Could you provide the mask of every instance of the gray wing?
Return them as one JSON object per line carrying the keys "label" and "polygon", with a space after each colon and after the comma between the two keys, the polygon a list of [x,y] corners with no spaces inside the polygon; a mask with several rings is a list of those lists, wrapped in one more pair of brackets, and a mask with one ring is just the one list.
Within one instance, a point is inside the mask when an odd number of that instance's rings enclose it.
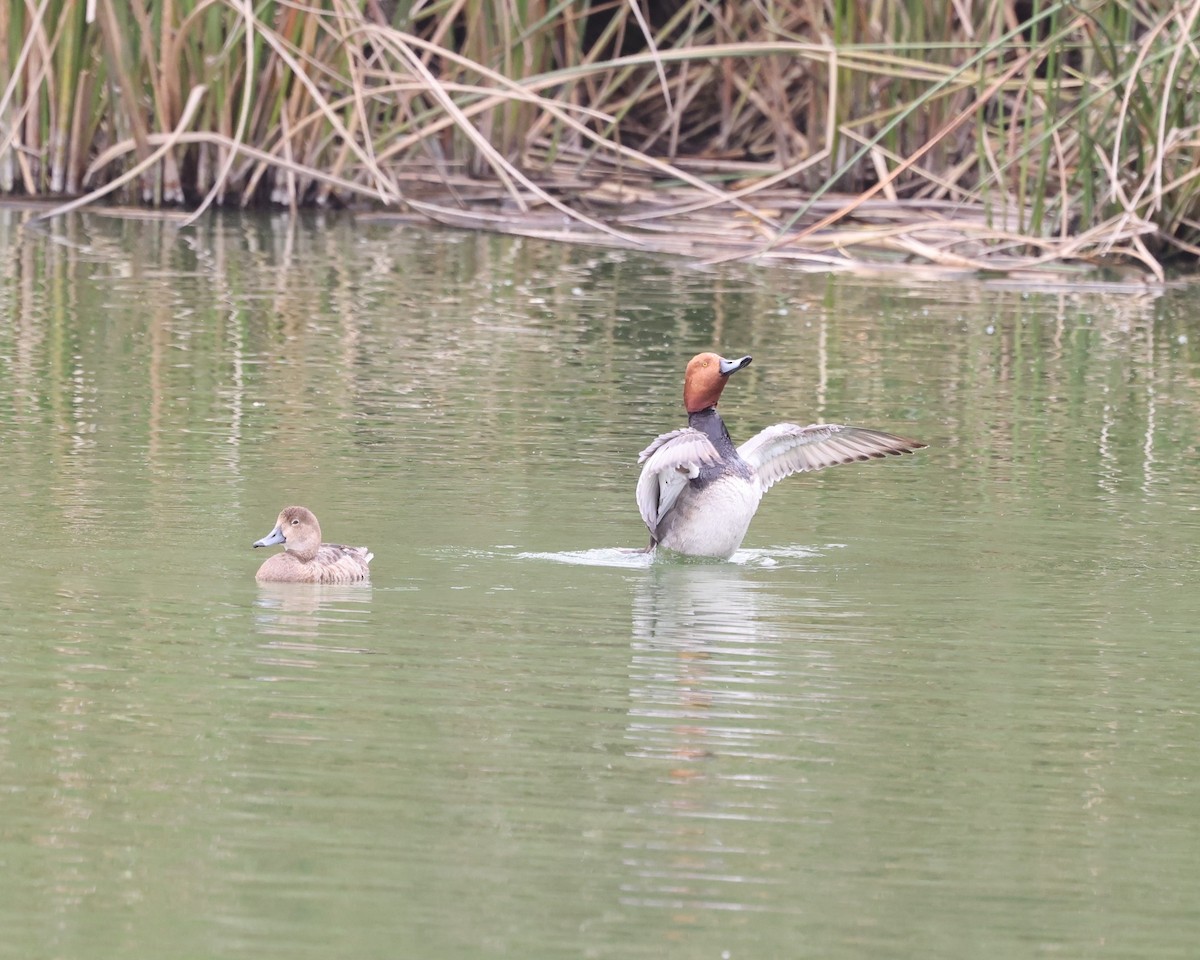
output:
{"label": "gray wing", "polygon": [[688,481],[698,476],[701,466],[719,461],[719,455],[712,443],[702,432],[689,427],[662,434],[640,453],[638,462],[644,464],[637,486],[636,497],[639,511],[653,538],[661,520],[670,510]]}
{"label": "gray wing", "polygon": [[738,454],[755,468],[761,489],[765,492],[775,483],[793,473],[818,470],[826,467],[902,454],[922,448],[927,444],[872,429],[832,424],[819,424],[802,427],[792,423],[780,423],[768,427],[738,447]]}

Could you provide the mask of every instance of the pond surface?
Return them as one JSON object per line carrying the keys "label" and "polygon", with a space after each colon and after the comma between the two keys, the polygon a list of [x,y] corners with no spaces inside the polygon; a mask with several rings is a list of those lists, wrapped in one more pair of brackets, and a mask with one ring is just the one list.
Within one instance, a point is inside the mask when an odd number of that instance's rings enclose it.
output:
{"label": "pond surface", "polygon": [[[0,572],[0,957],[29,958],[538,958],[1193,957],[1200,932],[1200,760],[1196,692],[1200,683],[1200,313],[1195,292],[1032,292],[971,282],[916,286],[731,265],[709,269],[633,254],[322,219],[215,218],[197,229],[93,215],[46,224],[0,209],[0,516],[6,542]],[[638,450],[682,421],[682,365],[705,348],[756,358],[727,388],[721,408],[736,440],[778,420],[852,422],[921,438],[931,445],[915,456],[794,477],[771,490],[732,563],[647,562],[633,491]],[[329,541],[369,545],[375,554],[369,587],[258,587],[253,542],[291,502],[313,508]]]}

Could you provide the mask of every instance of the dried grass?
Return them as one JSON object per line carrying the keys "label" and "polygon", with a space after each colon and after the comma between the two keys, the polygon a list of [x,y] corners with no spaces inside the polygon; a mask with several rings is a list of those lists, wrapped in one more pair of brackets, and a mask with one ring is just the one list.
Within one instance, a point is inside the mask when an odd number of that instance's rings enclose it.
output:
{"label": "dried grass", "polygon": [[1084,7],[1050,2],[1019,23],[1011,3],[838,2],[640,5],[634,0],[516,0],[502,5],[475,0],[319,0],[251,5],[249,0],[95,0],[95,11],[73,0],[0,1],[0,194],[76,196],[55,213],[111,195],[124,202],[191,207],[197,216],[211,204],[341,204],[369,216],[392,210],[450,224],[585,242],[628,245],[710,259],[753,256],[821,267],[1024,273],[1069,265],[1130,261],[1161,282],[1170,258],[1189,262],[1200,249],[1200,60],[1196,46],[1200,0],[1167,9],[1133,0]]}

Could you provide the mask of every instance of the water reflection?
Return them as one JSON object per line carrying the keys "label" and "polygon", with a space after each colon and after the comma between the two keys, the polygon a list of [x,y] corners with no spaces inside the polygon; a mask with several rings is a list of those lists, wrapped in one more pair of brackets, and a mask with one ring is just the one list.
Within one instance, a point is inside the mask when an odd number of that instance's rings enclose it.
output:
{"label": "water reflection", "polygon": [[729,910],[779,909],[776,897],[763,894],[764,887],[782,882],[771,849],[760,841],[762,825],[795,822],[809,818],[797,796],[809,790],[809,770],[829,760],[829,743],[822,724],[797,728],[797,714],[827,715],[836,711],[841,683],[830,635],[816,625],[817,613],[828,617],[827,605],[813,598],[787,598],[760,568],[729,563],[656,565],[637,584],[633,600],[629,716],[626,731],[628,756],[645,760],[661,786],[644,808],[632,812],[642,830],[626,844],[628,874],[621,893],[624,903],[641,906]]}
{"label": "water reflection", "polygon": [[[0,206],[0,453],[10,494],[0,500],[8,563],[0,563],[0,650],[9,701],[0,711],[0,775],[8,843],[0,926],[19,955],[197,953],[294,958],[396,953],[396,928],[421,931],[427,956],[790,956],[799,940],[817,957],[968,955],[1025,956],[1032,941],[1069,955],[1093,953],[1098,929],[1128,953],[1189,956],[1176,921],[1197,899],[1192,805],[1197,455],[1200,415],[1200,320],[1189,290],[1143,299],[877,285],[735,266],[700,272],[643,257],[484,237],[261,218],[216,218],[188,233],[88,215],[27,232]],[[768,496],[733,563],[687,564],[620,551],[646,542],[632,499],[637,449],[679,417],[679,358],[722,344],[758,356],[725,414],[737,436],[785,417],[904,425],[934,445],[909,463],[795,479]],[[250,542],[283,501],[328,504],[341,540],[375,548],[372,586],[254,585]],[[209,943],[178,932],[189,923],[225,930]]]}
{"label": "water reflection", "polygon": [[[265,636],[327,641],[342,637],[360,636],[371,623],[372,586],[368,583],[340,585],[275,583],[260,583],[254,605],[255,610],[254,623],[257,631]],[[304,645],[276,641],[271,644],[276,649],[296,649]],[[328,642],[321,642],[321,649],[330,649]]]}
{"label": "water reflection", "polygon": [[[373,591],[370,584],[332,585],[261,583],[254,604],[254,627],[265,639],[255,660],[256,680],[277,683],[295,682],[334,683],[331,673],[353,661],[365,667],[364,657],[375,652],[371,644],[371,608]],[[271,738],[291,741],[307,739],[290,729],[272,732]]]}

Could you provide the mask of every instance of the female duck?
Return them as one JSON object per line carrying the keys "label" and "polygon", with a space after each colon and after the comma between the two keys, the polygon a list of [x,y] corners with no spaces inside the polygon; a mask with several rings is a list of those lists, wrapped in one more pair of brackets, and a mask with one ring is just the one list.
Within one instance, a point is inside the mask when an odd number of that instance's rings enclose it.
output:
{"label": "female duck", "polygon": [[284,543],[284,552],[271,557],[262,564],[256,575],[257,581],[338,584],[367,580],[369,576],[368,565],[373,556],[367,547],[353,547],[322,543],[320,526],[314,514],[303,506],[290,506],[281,510],[274,528],[268,535],[253,543],[254,548]]}
{"label": "female duck", "polygon": [[659,546],[684,554],[728,559],[740,546],[764,493],[776,482],[793,473],[911,452],[927,444],[866,428],[828,424],[801,426],[790,423],[773,424],[736,448],[715,406],[729,376],[751,364],[750,355],[730,361],[713,353],[701,353],[688,362],[683,396],[690,426],[661,435],[641,452],[638,463],[645,463],[635,492],[639,510],[651,536],[650,549]]}

